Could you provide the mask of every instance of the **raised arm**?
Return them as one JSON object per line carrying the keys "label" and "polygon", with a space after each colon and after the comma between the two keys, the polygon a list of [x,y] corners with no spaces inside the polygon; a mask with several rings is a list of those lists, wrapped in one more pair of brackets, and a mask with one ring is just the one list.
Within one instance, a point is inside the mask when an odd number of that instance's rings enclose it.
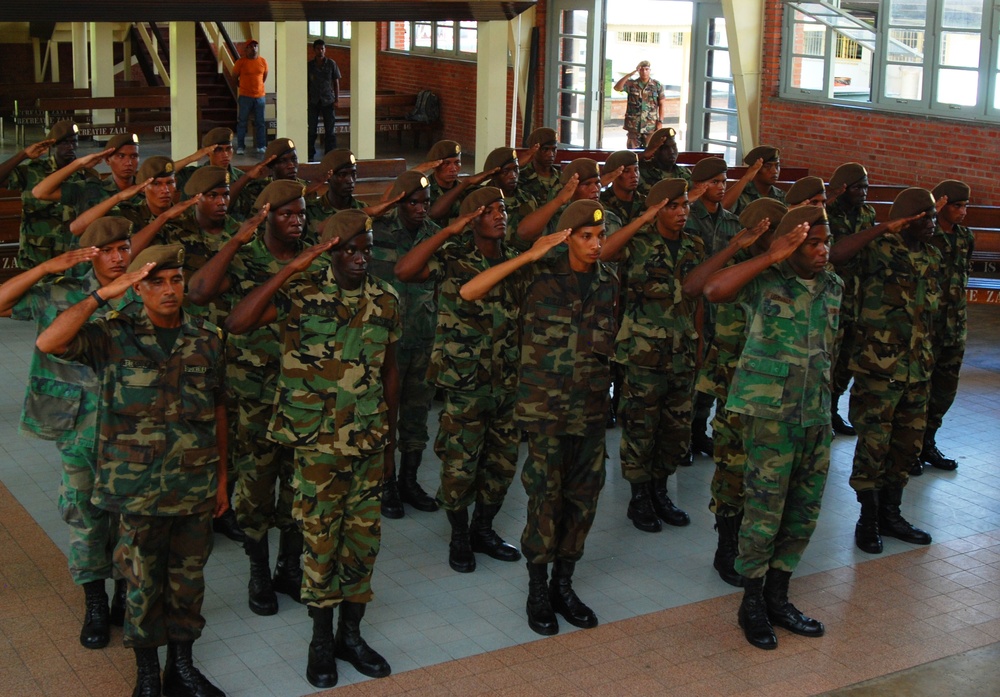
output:
{"label": "raised arm", "polygon": [[725,267],[732,258],[741,250],[750,246],[763,234],[768,230],[770,223],[769,218],[764,218],[751,229],[742,229],[734,236],[724,248],[710,257],[690,271],[683,281],[682,292],[686,297],[693,297],[701,295],[709,278],[717,271]]}
{"label": "raised arm", "polygon": [[473,278],[461,287],[460,294],[462,298],[468,301],[478,300],[486,296],[497,284],[520,268],[541,258],[550,250],[567,239],[571,233],[572,229],[566,229],[537,239],[530,249],[509,260],[485,270]]}
{"label": "raised arm", "polygon": [[210,155],[217,146],[213,144],[204,147],[185,157],[174,162],[175,171],[179,171],[188,165]]}
{"label": "raised arm", "polygon": [[734,299],[744,286],[769,267],[786,259],[791,256],[808,235],[809,223],[802,223],[781,237],[774,240],[767,251],[748,260],[720,270],[714,273],[705,284],[704,297],[713,302],[728,302]]}
{"label": "raised arm", "polygon": [[69,228],[71,233],[77,236],[82,235],[89,225],[101,217],[108,215],[113,208],[119,204],[130,199],[145,189],[154,180],[150,178],[142,182],[134,184],[124,190],[119,191],[112,196],[85,210],[71,222]]}
{"label": "raised arm", "polygon": [[540,144],[536,143],[529,148],[520,150],[518,152],[518,166],[522,169],[532,162],[536,154],[540,148]]}
{"label": "raised arm", "polygon": [[541,236],[549,222],[559,209],[571,201],[579,182],[579,176],[574,174],[560,190],[547,202],[521,219],[515,231],[515,235],[525,243],[532,243]]}
{"label": "raised arm", "polygon": [[601,261],[614,261],[619,259],[622,251],[638,230],[654,220],[658,211],[670,201],[665,199],[654,206],[647,208],[642,214],[620,229],[607,237],[601,251]]}
{"label": "raised arm", "polygon": [[625,83],[634,75],[638,74],[638,67],[636,69],[624,75],[617,81],[613,87],[614,90],[620,92],[625,90]]}
{"label": "raised arm", "polygon": [[87,247],[69,251],[50,259],[36,266],[21,272],[0,285],[0,313],[8,313],[35,284],[47,275],[61,273],[78,264],[90,261],[98,254],[98,247]]}
{"label": "raised arm", "polygon": [[179,217],[189,208],[197,204],[203,198],[201,193],[193,197],[175,204],[152,220],[149,224],[133,234],[131,238],[131,253],[133,258],[146,248],[151,245],[156,236],[168,222]]}
{"label": "raised arm", "polygon": [[722,205],[726,210],[732,211],[735,207],[738,200],[748,183],[752,180],[763,165],[763,159],[759,158],[750,166],[742,177],[731,187],[727,187],[727,190],[723,198]]}
{"label": "raised arm", "polygon": [[452,188],[443,194],[433,203],[428,212],[428,216],[433,220],[439,220],[445,218],[454,202],[456,202],[465,191],[472,187],[477,186],[491,177],[500,169],[494,168],[468,177],[460,178]]}
{"label": "raised arm", "polygon": [[457,218],[454,222],[441,229],[432,236],[424,240],[415,246],[397,262],[394,268],[394,273],[399,280],[405,282],[420,282],[427,279],[430,274],[428,263],[435,252],[449,239],[461,233],[471,221],[481,215],[485,208],[481,206],[477,209]]}
{"label": "raised arm", "polygon": [[185,297],[195,305],[204,306],[220,294],[228,291],[231,285],[226,272],[240,248],[251,241],[258,227],[266,217],[271,204],[265,204],[257,214],[243,222],[235,235],[197,271],[188,279],[188,288]]}
{"label": "raised arm", "polygon": [[34,160],[46,153],[51,146],[57,142],[53,139],[47,139],[27,146],[13,155],[12,157],[0,164],[0,185],[5,184],[13,170],[22,162],[27,159]]}
{"label": "raised arm", "polygon": [[871,228],[843,237],[835,242],[830,249],[829,260],[835,266],[841,265],[855,256],[868,244],[876,238],[886,233],[897,233],[904,228],[907,224],[924,216],[924,211],[917,215],[898,219],[878,224]]}
{"label": "raised arm", "polygon": [[32,190],[32,195],[38,200],[61,201],[61,187],[64,182],[77,171],[98,164],[101,160],[114,152],[113,147],[108,149],[79,158],[64,167],[57,170],[37,184]]}
{"label": "raised arm", "polygon": [[249,181],[260,178],[264,175],[264,169],[270,165],[277,157],[273,155],[253,166],[244,172],[244,174],[235,181],[231,183],[230,190],[230,201],[236,201],[240,193]]}

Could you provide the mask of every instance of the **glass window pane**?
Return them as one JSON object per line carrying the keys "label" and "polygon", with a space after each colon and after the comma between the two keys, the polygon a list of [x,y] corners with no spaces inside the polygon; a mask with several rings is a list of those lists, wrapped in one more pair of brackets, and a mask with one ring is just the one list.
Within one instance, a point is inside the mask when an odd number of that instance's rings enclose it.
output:
{"label": "glass window pane", "polygon": [[983,0],[942,0],[942,26],[947,28],[980,29],[982,24]]}
{"label": "glass window pane", "polygon": [[414,34],[413,45],[420,48],[432,48],[432,28],[430,22],[414,22],[413,27]]}
{"label": "glass window pane", "polygon": [[341,22],[341,38],[348,41],[351,37],[351,22]]}
{"label": "glass window pane", "polygon": [[994,98],[993,109],[1000,109],[1000,73],[995,78],[994,94]]}
{"label": "glass window pane", "polygon": [[588,41],[584,39],[562,38],[560,41],[560,60],[566,62],[580,63],[582,64],[586,63]]}
{"label": "glass window pane", "polygon": [[339,23],[335,21],[328,21],[324,23],[324,30],[325,36],[332,38],[339,38]]}
{"label": "glass window pane", "polygon": [[558,123],[558,140],[560,144],[567,144],[573,146],[581,147],[585,144],[584,133],[584,125],[582,122],[565,119],[560,119]]}
{"label": "glass window pane", "polygon": [[712,140],[716,140],[736,142],[738,135],[738,118],[735,114],[713,113],[708,113],[706,116],[707,137]]}
{"label": "glass window pane", "polygon": [[975,106],[978,99],[978,92],[979,76],[978,71],[946,69],[940,69],[938,73],[938,80],[937,101],[941,103],[968,106]]}
{"label": "glass window pane", "polygon": [[728,48],[728,40],[724,18],[719,17],[709,19],[708,24],[708,30],[707,45],[714,46]]}
{"label": "glass window pane", "polygon": [[794,57],[792,61],[790,80],[789,82],[792,87],[802,89],[822,91],[824,86],[824,71],[825,61],[822,59]]}
{"label": "glass window pane", "polygon": [[462,21],[460,24],[459,39],[459,52],[477,53],[478,39],[477,23],[473,21]]}
{"label": "glass window pane", "polygon": [[925,32],[921,30],[907,29],[890,29],[889,34],[889,45],[887,49],[887,59],[892,62],[923,63]]}
{"label": "glass window pane", "polygon": [[580,66],[560,65],[560,89],[572,90],[582,92],[586,91],[586,70]]}
{"label": "glass window pane", "polygon": [[729,52],[725,50],[710,50],[707,52],[706,63],[708,77],[732,78]]}
{"label": "glass window pane", "polygon": [[825,45],[826,31],[824,27],[816,25],[802,24],[797,24],[795,27],[793,51],[796,54],[821,57],[825,56]]}
{"label": "glass window pane", "polygon": [[394,49],[408,51],[410,48],[411,26],[411,22],[392,22],[390,25],[390,47]]}
{"label": "glass window pane", "polygon": [[891,0],[889,12],[889,21],[891,26],[917,26],[922,27],[926,25],[927,5],[926,0]]}
{"label": "glass window pane", "polygon": [[940,47],[940,64],[949,66],[975,68],[979,68],[980,46],[981,34],[953,32],[943,32]]}
{"label": "glass window pane", "polygon": [[455,30],[453,21],[436,22],[437,34],[435,49],[442,51],[454,51],[455,47]]}
{"label": "glass window pane", "polygon": [[911,100],[918,100],[922,98],[922,90],[923,68],[919,66],[897,65],[888,65],[886,69],[886,81],[884,93],[886,97]]}
{"label": "glass window pane", "polygon": [[308,24],[308,36],[319,36],[321,33],[321,22],[317,22],[310,21]]}
{"label": "glass window pane", "polygon": [[586,36],[588,31],[588,21],[589,15],[588,11],[582,10],[575,10],[571,11],[563,11],[562,15],[561,30],[561,34],[568,34]]}
{"label": "glass window pane", "polygon": [[708,81],[706,84],[706,108],[711,109],[727,109],[736,110],[736,104],[734,87],[732,83],[716,81]]}

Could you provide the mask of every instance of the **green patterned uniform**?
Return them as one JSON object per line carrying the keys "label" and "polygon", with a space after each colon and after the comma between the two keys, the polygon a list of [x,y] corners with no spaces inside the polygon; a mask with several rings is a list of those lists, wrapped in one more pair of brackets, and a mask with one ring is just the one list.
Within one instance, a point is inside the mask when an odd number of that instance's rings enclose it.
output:
{"label": "green patterned uniform", "polygon": [[222,398],[224,372],[221,333],[216,327],[185,315],[170,353],[165,353],[158,343],[157,332],[144,310],[118,312],[85,324],[62,357],[82,362],[96,370],[100,386],[98,473],[93,499],[96,505],[121,515],[118,543],[114,553],[114,563],[128,583],[124,643],[126,647],[156,647],[171,641],[193,641],[199,637],[205,621],[200,612],[204,594],[204,567],[213,546],[211,519],[216,499],[219,454],[216,436],[216,406]]}
{"label": "green patterned uniform", "polygon": [[736,300],[742,304],[747,317],[747,340],[732,379],[726,408],[743,415],[743,431],[746,459],[744,516],[739,536],[739,553],[734,567],[745,578],[762,578],[770,567],[793,573],[815,529],[830,462],[830,358],[836,335],[843,284],[837,275],[823,271],[810,282],[799,278],[787,261],[766,270],[743,287]]}
{"label": "green patterned uniform", "polygon": [[[306,198],[306,219],[307,231],[303,239],[308,246],[319,243],[324,222],[340,210],[332,205],[326,195],[320,196],[312,195]],[[349,209],[363,209],[368,206],[365,202],[352,197]]]}
{"label": "green patterned uniform", "polygon": [[401,329],[398,300],[391,287],[370,275],[358,291],[346,291],[338,286],[330,268],[294,276],[275,299],[279,307],[279,323],[283,326],[281,367],[268,439],[295,449],[293,516],[304,533],[302,601],[313,607],[332,607],[344,600],[366,604],[372,599],[371,576],[380,544],[381,523],[380,502],[385,448],[389,439],[388,407],[383,392],[382,370],[389,345],[398,341]]}
{"label": "green patterned uniform", "polygon": [[[199,165],[189,165],[175,171],[176,188],[180,195],[180,200],[185,200],[191,198],[184,193],[184,189],[191,176],[201,167],[208,166],[211,164],[207,162],[205,164]],[[236,181],[244,175],[244,171],[229,164],[227,170],[230,176],[230,184]]]}
{"label": "green patterned uniform", "polygon": [[536,210],[540,204],[531,194],[519,186],[513,195],[504,198],[504,204],[508,215],[507,222],[508,230],[512,232],[516,229],[520,222],[525,217]]}
{"label": "green patterned uniform", "polygon": [[691,176],[689,168],[675,164],[668,168],[663,168],[656,164],[653,159],[647,160],[640,157],[638,166],[639,168],[640,180],[637,192],[644,196],[648,195],[650,188],[663,179],[676,178],[681,178],[686,180],[690,186],[692,182]]}
{"label": "green patterned uniform", "polygon": [[855,377],[850,398],[850,419],[858,434],[850,485],[857,491],[903,488],[908,481],[910,467],[920,455],[925,428],[929,386],[934,360],[932,333],[940,299],[941,255],[935,246],[921,244],[919,249],[911,251],[898,234],[887,233],[870,242],[860,253],[858,298],[860,308],[856,324],[854,351],[849,365]]}
{"label": "green patterned uniform", "polygon": [[552,165],[552,174],[548,177],[541,176],[536,169],[532,161],[519,171],[518,190],[523,191],[537,201],[539,205],[543,205],[551,199],[560,186],[561,167],[557,165]]}
{"label": "green patterned uniform", "polygon": [[[453,202],[446,215],[434,221],[441,226],[445,226],[460,215],[460,209],[461,201],[463,197],[459,196],[457,200]],[[431,206],[439,198],[450,190],[442,188],[432,173],[428,178],[430,182],[430,200]],[[456,179],[454,186],[459,185]]]}
{"label": "green patterned uniform", "polygon": [[467,232],[443,245],[427,263],[438,285],[439,310],[428,379],[443,390],[445,399],[434,449],[442,462],[441,483],[437,496],[446,510],[463,510],[472,504],[501,505],[516,472],[519,432],[514,423],[514,400],[518,366],[517,308],[505,293],[502,284],[478,301],[464,301],[458,293],[462,285],[493,264],[513,257],[514,253],[503,245],[498,260],[487,260],[477,248],[471,233]]}
{"label": "green patterned uniform", "polygon": [[635,192],[631,201],[624,201],[616,196],[612,187],[609,187],[600,194],[600,200],[606,211],[610,211],[614,213],[620,221],[622,226],[627,225],[645,212],[646,208],[645,203],[645,195]]}
{"label": "green patterned uniform", "polygon": [[665,240],[652,222],[639,230],[623,249],[619,269],[626,281],[623,320],[615,342],[614,361],[623,367],[621,463],[622,475],[631,485],[671,476],[687,453],[690,436],[693,390],[696,368],[698,337],[694,322],[698,299],[685,297],[681,289],[684,277],[705,258],[705,246],[701,239],[682,231],[677,242]]}
{"label": "green patterned uniform", "polygon": [[733,213],[738,216],[752,201],[762,198],[771,198],[785,204],[785,192],[781,189],[774,186],[770,186],[768,193],[763,196],[759,193],[754,183],[751,181],[746,185],[737,201],[736,207]]}
{"label": "green patterned uniform", "polygon": [[[78,179],[70,178],[62,183],[60,191],[60,202],[64,209],[63,220],[67,223],[88,209],[119,193],[119,189],[112,175],[104,179],[94,178]],[[142,192],[122,204],[138,205],[146,199]]]}
{"label": "green patterned uniform", "polygon": [[624,129],[640,136],[642,143],[657,130],[657,122],[659,118],[659,101],[665,97],[665,92],[662,83],[650,77],[645,83],[635,78],[626,80],[623,91],[627,94],[626,112],[624,120]]}

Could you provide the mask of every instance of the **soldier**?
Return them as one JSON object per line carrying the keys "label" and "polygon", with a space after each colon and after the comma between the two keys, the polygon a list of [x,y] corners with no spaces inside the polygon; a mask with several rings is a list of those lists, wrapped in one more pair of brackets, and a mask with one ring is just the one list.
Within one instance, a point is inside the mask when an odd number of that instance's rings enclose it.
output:
{"label": "soldier", "polygon": [[534,197],[521,187],[519,174],[520,170],[517,152],[513,148],[507,147],[493,149],[485,161],[485,171],[494,172],[484,186],[499,188],[502,192],[504,197],[504,207],[507,214],[507,228],[516,228],[524,217],[538,208],[538,203]]}
{"label": "soldier", "polygon": [[805,205],[820,207],[825,207],[827,199],[825,184],[821,178],[816,176],[807,176],[796,181],[786,193],[785,202],[789,210]]}
{"label": "soldier", "polygon": [[[483,172],[460,179],[462,149],[459,143],[449,140],[443,140],[433,144],[427,155],[428,164],[433,166],[434,170],[430,176],[430,205],[428,217],[439,226],[444,226],[459,215],[459,209],[462,198],[472,188],[480,185],[495,173],[488,168]],[[416,168],[423,170],[423,166]]]}
{"label": "soldier", "polygon": [[937,226],[930,242],[941,252],[941,308],[935,324],[933,344],[934,358],[930,386],[926,425],[920,459],[925,463],[940,470],[951,471],[957,469],[957,462],[943,455],[936,445],[936,434],[957,393],[960,371],[964,356],[967,332],[967,310],[966,289],[974,243],[974,236],[971,230],[962,224],[965,218],[971,190],[967,184],[954,180],[945,180],[936,186],[932,192],[936,199],[938,208]]}
{"label": "soldier", "polygon": [[619,168],[623,168],[621,174],[612,181],[611,185],[600,194],[599,198],[606,211],[610,211],[616,214],[623,225],[628,224],[645,211],[645,196],[637,191],[639,183],[639,175],[638,158],[635,152],[628,150],[615,151],[605,162],[602,172],[606,176]]}
{"label": "soldier", "polygon": [[644,151],[638,155],[640,182],[637,190],[644,195],[648,193],[649,189],[659,181],[669,178],[682,178],[691,184],[691,177],[689,169],[677,164],[678,148],[675,138],[676,132],[673,128],[667,127],[656,131],[649,140]]}
{"label": "soldier", "polygon": [[[275,322],[281,327],[282,357],[268,439],[295,449],[293,514],[305,537],[301,596],[314,623],[306,675],[311,684],[322,689],[334,686],[338,679],[335,657],[349,661],[359,672],[370,677],[386,677],[391,666],[361,638],[359,624],[372,597],[371,577],[380,542],[379,500],[384,467],[393,457],[399,379],[395,355],[401,329],[398,301],[392,287],[366,272],[373,245],[370,218],[360,210],[345,210],[331,216],[324,228],[321,243],[302,252],[262,285],[246,296],[233,310],[226,327],[236,335]],[[332,628],[333,610],[340,607],[336,637]],[[313,262],[328,249],[322,265],[310,271]]]}
{"label": "soldier", "polygon": [[[263,151],[261,162],[247,170],[239,179],[231,181],[231,198],[229,214],[240,222],[251,216],[254,202],[263,190],[273,180],[289,180],[298,181],[304,185],[305,181],[298,178],[298,160],[295,142],[288,138],[276,138]],[[265,176],[265,171],[269,171],[271,176]]]}
{"label": "soldier", "polygon": [[[627,133],[627,148],[644,147],[650,134],[660,127],[665,117],[667,102],[663,85],[650,76],[651,66],[648,60],[638,62],[636,69],[620,78],[614,85],[614,90],[627,93],[627,101],[624,128]],[[637,75],[639,79],[633,79],[632,75]]]}
{"label": "soldier", "polygon": [[[557,222],[561,232],[539,238],[527,252],[480,273],[461,288],[461,296],[468,301],[481,300],[501,281],[521,311],[521,359],[515,407],[515,424],[527,433],[528,455],[522,470],[522,482],[528,496],[527,519],[521,542],[529,573],[527,612],[529,628],[542,635],[558,633],[557,611],[572,625],[586,629],[597,626],[597,616],[577,597],[571,581],[596,513],[597,501],[605,480],[605,421],[609,406],[610,367],[615,331],[614,303],[618,293],[616,276],[599,260],[604,239],[603,208],[596,199],[572,202]],[[569,244],[567,254],[546,254],[564,240]],[[552,584],[547,585],[549,563],[553,563]]]}
{"label": "soldier", "polygon": [[727,396],[726,408],[742,415],[744,448],[746,455],[744,513],[735,568],[743,578],[744,596],[737,616],[748,642],[760,649],[777,648],[774,625],[806,637],[818,637],[824,634],[824,624],[801,613],[788,599],[789,581],[815,528],[830,462],[829,354],[834,343],[843,282],[833,273],[825,270],[828,261],[829,231],[823,208],[805,207],[786,213],[767,252],[712,274],[705,287],[705,295],[714,302],[740,301],[747,314],[747,338]]}
{"label": "soldier", "polygon": [[[63,465],[58,509],[69,528],[69,569],[74,582],[84,588],[86,611],[79,642],[86,648],[103,648],[109,642],[109,625],[122,626],[124,619],[125,583],[119,574],[109,614],[105,580],[113,576],[112,552],[117,538],[117,517],[91,503],[97,463],[97,377],[87,365],[56,360],[36,349],[32,357],[20,429],[26,435],[56,442]],[[58,314],[124,274],[130,258],[128,237],[132,225],[122,218],[104,218],[92,224],[80,239],[82,247],[45,261],[0,285],[0,312],[12,311],[13,319],[34,320],[40,334]],[[114,298],[107,310],[120,308],[125,299]],[[72,268],[88,263],[86,271],[63,275]]]}
{"label": "soldier", "polygon": [[[41,351],[86,364],[96,371],[100,387],[98,464],[93,503],[121,517],[114,562],[128,583],[124,645],[136,651],[137,677],[134,695],[159,695],[161,691],[157,646],[168,645],[162,684],[164,694],[223,695],[193,664],[192,647],[206,622],[200,613],[204,594],[204,567],[212,548],[211,518],[225,510],[226,412],[224,403],[222,338],[217,327],[189,317],[181,310],[184,288],[182,245],[150,247],[134,258],[124,274],[59,315],[35,342]],[[88,322],[94,312],[131,287],[142,299],[141,306]]]}
{"label": "soldier", "polygon": [[530,148],[538,147],[529,163],[520,169],[518,188],[533,198],[540,204],[544,204],[552,197],[559,186],[561,169],[555,162],[558,149],[557,135],[554,129],[544,127],[533,130],[529,135],[525,145]]}
{"label": "soldier", "polygon": [[[203,137],[201,142],[202,148],[191,155],[175,162],[175,173],[177,190],[183,194],[187,182],[190,178],[200,167],[209,166],[221,167],[227,170],[230,176],[230,181],[234,182],[243,176],[244,172],[231,164],[234,152],[232,142],[234,133],[229,127],[218,127],[210,130]],[[207,162],[201,165],[196,164],[198,160],[205,157],[209,158]]]}
{"label": "soldier", "polygon": [[[785,204],[785,192],[775,186],[780,176],[780,150],[773,146],[758,146],[746,154],[743,161],[748,166],[757,171],[747,183],[742,180],[733,187],[731,194],[737,196],[733,210],[738,215],[752,201],[764,197],[775,199]],[[725,203],[729,204],[732,197],[727,197]],[[756,164],[759,160],[761,164],[758,169]]]}

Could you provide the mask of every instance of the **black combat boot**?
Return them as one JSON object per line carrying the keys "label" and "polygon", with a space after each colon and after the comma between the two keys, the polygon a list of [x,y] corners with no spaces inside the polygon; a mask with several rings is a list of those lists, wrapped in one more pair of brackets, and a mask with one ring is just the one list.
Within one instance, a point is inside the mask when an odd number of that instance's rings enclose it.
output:
{"label": "black combat boot", "polygon": [[957,461],[946,457],[941,453],[936,444],[936,433],[937,429],[932,429],[928,428],[925,432],[923,440],[923,446],[921,454],[921,460],[932,467],[946,471],[952,471],[957,469],[958,465]]}
{"label": "black combat boot", "polygon": [[278,557],[272,582],[273,592],[285,594],[297,602],[301,602],[302,569],[301,558],[303,543],[303,536],[301,531],[297,529],[280,531]]}
{"label": "black combat boot", "polygon": [[159,658],[157,648],[153,647],[137,648],[133,649],[136,659],[137,672],[136,683],[131,697],[161,697],[161,682]]}
{"label": "black combat boot", "polygon": [[114,590],[111,601],[109,620],[113,626],[124,626],[125,615],[126,611],[126,603],[127,583],[125,579],[118,579],[114,581]]}
{"label": "black combat boot", "polygon": [[687,513],[675,505],[667,494],[667,477],[652,479],[649,484],[649,489],[652,506],[655,515],[665,523],[672,526],[685,526],[690,524],[690,519]]}
{"label": "black combat boot", "polygon": [[712,458],[714,451],[714,440],[707,434],[708,424],[708,419],[705,417],[692,420],[691,445],[691,450],[693,454],[702,453]]}
{"label": "black combat boot", "polygon": [[747,641],[754,646],[766,650],[772,650],[777,648],[777,639],[768,616],[767,610],[763,596],[764,577],[756,578],[743,577],[744,595],[738,613],[738,624],[743,629]]}
{"label": "black combat boot", "polygon": [[445,511],[451,527],[451,537],[449,547],[449,566],[458,573],[470,573],[476,570],[476,561],[471,547],[468,510],[462,509],[455,511]]}
{"label": "black combat boot", "polygon": [[404,510],[402,502],[400,499],[396,474],[392,473],[391,475],[386,475],[383,482],[381,505],[381,513],[383,517],[393,519],[399,519],[404,517]]}
{"label": "black combat boot", "polygon": [[735,571],[734,565],[738,552],[738,535],[743,516],[741,512],[738,516],[726,517],[716,514],[716,529],[718,533],[718,543],[713,565],[722,580],[731,585],[738,587],[742,586],[742,576]]}
{"label": "black combat boot", "polygon": [[376,678],[386,677],[391,673],[391,669],[385,658],[372,649],[360,635],[360,623],[365,613],[366,604],[353,602],[344,600],[340,606],[336,639],[336,657],[351,663],[357,671],[369,677]]}
{"label": "black combat boot", "polygon": [[501,538],[493,528],[494,519],[500,508],[500,504],[491,504],[477,503],[473,514],[470,528],[472,551],[485,554],[500,561],[513,562],[520,560],[521,555],[518,549]]}
{"label": "black combat boot", "polygon": [[649,482],[631,483],[631,489],[632,495],[627,510],[627,516],[632,522],[635,528],[648,532],[659,532],[663,529],[660,520],[654,511],[649,492]]}
{"label": "black combat boot", "polygon": [[555,635],[559,630],[558,623],[551,604],[548,585],[548,571],[547,564],[527,562],[527,568],[529,576],[528,595],[526,609],[529,627],[537,633],[546,636]]}
{"label": "black combat boot", "polygon": [[825,629],[821,622],[804,615],[788,600],[788,589],[791,572],[770,567],[765,578],[763,593],[768,617],[773,626],[777,626],[799,635],[809,637],[818,637],[823,636]]}
{"label": "black combat boot", "polygon": [[263,538],[257,542],[248,536],[244,544],[244,548],[249,558],[250,566],[250,573],[248,587],[248,604],[251,611],[258,615],[265,616],[275,615],[278,611],[278,603],[273,586],[270,569],[268,538],[266,532]]}
{"label": "black combat boot", "polygon": [[911,544],[926,545],[931,543],[932,539],[930,534],[912,525],[902,517],[900,509],[902,493],[902,488],[897,486],[882,488],[878,504],[878,512],[879,528],[882,535],[892,537]]}
{"label": "black combat boot", "polygon": [[100,649],[106,647],[110,638],[110,623],[108,599],[105,589],[105,580],[101,579],[84,583],[83,588],[85,595],[85,616],[79,639],[82,646],[89,649]]}
{"label": "black combat boot", "polygon": [[423,490],[417,480],[417,473],[421,463],[422,452],[418,451],[402,452],[400,459],[400,466],[398,486],[401,501],[410,505],[415,509],[426,512],[433,512],[439,509],[438,503]]}
{"label": "black combat boot", "polygon": [[554,563],[552,577],[550,585],[550,598],[553,610],[561,615],[571,624],[580,628],[593,628],[597,626],[598,620],[593,610],[583,603],[572,588],[572,578],[575,568],[575,562],[557,559]]}
{"label": "black combat boot", "polygon": [[[214,518],[212,523],[214,532],[220,533],[235,542],[242,544],[245,540],[245,534],[239,525],[234,511],[231,505],[222,515]],[[234,488],[236,482],[234,476],[227,482],[227,491],[228,501],[232,502]]]}
{"label": "black combat boot", "polygon": [[225,697],[223,691],[211,683],[194,665],[192,655],[193,640],[181,642],[168,642],[166,662],[164,668],[162,684],[162,693],[164,697]]}
{"label": "black combat boot", "polygon": [[880,554],[883,550],[883,544],[880,532],[879,521],[879,490],[870,489],[856,492],[857,499],[861,505],[860,516],[855,528],[855,539],[856,545],[860,550],[870,554]]}
{"label": "black combat boot", "polygon": [[838,408],[839,399],[841,395],[835,393],[832,397],[831,423],[834,433],[839,435],[852,436],[856,436],[856,430],[849,422],[839,415]]}
{"label": "black combat boot", "polygon": [[312,639],[309,645],[306,676],[309,683],[318,688],[329,688],[337,685],[338,677],[335,658],[335,643],[333,631],[333,617],[334,607],[309,607],[308,612],[313,621],[313,628]]}
{"label": "black combat boot", "polygon": [[917,458],[912,461],[907,470],[910,477],[921,476],[923,473],[923,466],[922,462],[920,458]]}

